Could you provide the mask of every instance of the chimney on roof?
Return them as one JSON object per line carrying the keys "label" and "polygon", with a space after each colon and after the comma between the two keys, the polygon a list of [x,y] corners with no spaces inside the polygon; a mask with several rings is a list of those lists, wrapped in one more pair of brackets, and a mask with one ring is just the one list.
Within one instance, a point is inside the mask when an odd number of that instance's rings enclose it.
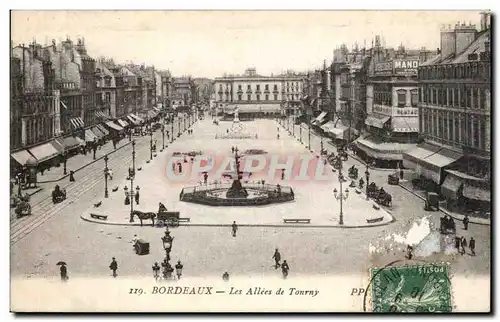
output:
{"label": "chimney on roof", "polygon": [[480,13],[481,17],[481,22],[480,31],[482,31],[486,30],[490,28],[491,20],[491,12],[485,11]]}

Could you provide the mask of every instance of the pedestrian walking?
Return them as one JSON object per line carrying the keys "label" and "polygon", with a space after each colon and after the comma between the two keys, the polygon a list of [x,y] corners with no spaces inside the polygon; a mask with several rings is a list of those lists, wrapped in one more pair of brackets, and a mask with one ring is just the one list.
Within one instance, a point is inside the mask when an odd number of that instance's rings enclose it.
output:
{"label": "pedestrian walking", "polygon": [[277,138],[279,141],[280,137],[279,132],[277,135]]}
{"label": "pedestrian walking", "polygon": [[284,180],[285,178],[285,169],[282,169],[281,174],[281,180]]}
{"label": "pedestrian walking", "polygon": [[238,227],[235,221],[233,221],[232,228],[232,236],[235,237],[236,237],[236,233],[238,229]]}
{"label": "pedestrian walking", "polygon": [[176,274],[179,280],[181,278],[183,266],[181,263],[180,259],[175,266],[176,272]]}
{"label": "pedestrian walking", "polygon": [[228,280],[229,282],[229,275],[227,271],[223,274],[222,279],[227,282]]}
{"label": "pedestrian walking", "polygon": [[461,240],[461,244],[462,248],[461,251],[461,255],[464,255],[465,254],[465,250],[467,246],[467,242],[465,237],[462,237]]}
{"label": "pedestrian walking", "polygon": [[182,173],[182,163],[178,163],[178,169],[179,173]]}
{"label": "pedestrian walking", "polygon": [[459,253],[460,250],[460,248],[461,238],[459,236],[456,236],[455,239],[455,247]]}
{"label": "pedestrian walking", "polygon": [[135,196],[135,201],[137,205],[139,205],[140,195],[139,196],[139,192],[137,189],[135,194],[134,198]]}
{"label": "pedestrian walking", "polygon": [[117,273],[116,272],[118,268],[118,266],[115,258],[113,256],[111,264],[109,265],[110,271],[111,269],[113,273],[113,277],[117,277]]}
{"label": "pedestrian walking", "polygon": [[68,279],[67,268],[65,263],[62,263],[60,266],[60,275],[61,281],[66,282]]}
{"label": "pedestrian walking", "polygon": [[283,278],[286,279],[288,275],[289,269],[288,263],[284,260],[282,265],[281,266],[282,270]]}
{"label": "pedestrian walking", "polygon": [[469,242],[469,246],[472,256],[475,256],[475,239],[472,237],[471,237]]}
{"label": "pedestrian walking", "polygon": [[155,280],[156,279],[160,276],[159,275],[160,267],[156,261],[152,267],[153,272]]}
{"label": "pedestrian walking", "polygon": [[462,221],[464,226],[464,230],[468,230],[468,228],[469,220],[468,215],[465,215]]}
{"label": "pedestrian walking", "polygon": [[412,259],[413,255],[413,247],[409,245],[407,247],[407,251],[406,258],[410,260]]}
{"label": "pedestrian walking", "polygon": [[272,258],[273,259],[275,260],[275,269],[278,269],[280,267],[281,255],[278,249],[275,249],[275,252]]}

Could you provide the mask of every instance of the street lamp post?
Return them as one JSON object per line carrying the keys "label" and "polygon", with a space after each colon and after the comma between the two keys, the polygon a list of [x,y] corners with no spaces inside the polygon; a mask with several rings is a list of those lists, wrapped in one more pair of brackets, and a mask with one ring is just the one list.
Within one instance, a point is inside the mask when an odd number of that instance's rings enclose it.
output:
{"label": "street lamp post", "polygon": [[149,134],[150,134],[150,160],[152,160],[153,156],[153,131],[151,127]]}
{"label": "street lamp post", "polygon": [[300,123],[299,125],[299,135],[300,141],[302,144],[302,127]]}
{"label": "street lamp post", "polygon": [[294,130],[295,126],[295,115],[294,113],[292,120],[292,136],[296,137],[295,136]]}
{"label": "street lamp post", "polygon": [[64,151],[63,154],[63,174],[66,175],[67,173],[67,160],[68,156],[67,155],[67,151]]}
{"label": "street lamp post", "polygon": [[308,149],[311,150],[311,126],[312,125],[308,124]]}
{"label": "street lamp post", "polygon": [[178,135],[176,136],[180,137],[181,133],[180,132],[181,120],[179,116],[178,118]]}
{"label": "street lamp post", "polygon": [[187,121],[186,115],[183,119],[184,123],[183,132],[187,131],[186,130],[186,119]]}
{"label": "street lamp post", "polygon": [[172,113],[171,126],[171,143],[173,143],[174,139],[174,116]]}
{"label": "street lamp post", "polygon": [[164,139],[165,131],[165,126],[166,125],[162,124],[161,133],[162,131],[162,152],[164,148],[165,150],[165,143]]}
{"label": "street lamp post", "polygon": [[339,224],[343,226],[343,201],[348,199],[349,191],[347,188],[343,193],[342,188],[343,179],[342,170],[342,161],[340,157],[341,156],[337,156],[337,162],[339,165],[339,172],[338,176],[340,185],[340,193],[336,188],[333,190],[334,196],[334,198],[339,201],[340,201],[340,213]]}
{"label": "street lamp post", "polygon": [[104,172],[105,180],[105,184],[104,197],[107,198],[109,197],[108,188],[108,177],[109,173],[108,164],[108,157],[106,154],[104,158],[105,166]]}
{"label": "street lamp post", "polygon": [[132,167],[135,172],[135,140],[133,140],[132,143]]}
{"label": "street lamp post", "polygon": [[165,250],[166,254],[167,261],[171,260],[170,259],[170,254],[172,247],[174,238],[170,235],[170,232],[167,227],[167,229],[165,232],[165,236],[164,236],[161,238],[164,250]]}
{"label": "street lamp post", "polygon": [[[133,215],[134,194],[133,181],[135,177],[135,170],[131,168],[128,169],[129,173],[130,187],[130,191],[126,185],[124,188],[125,195],[126,199],[128,196],[130,203],[130,215],[129,222],[134,222]],[[137,192],[140,190],[139,186],[136,187]]]}
{"label": "street lamp post", "polygon": [[369,166],[367,162],[366,164],[366,169],[365,173],[366,179],[366,200],[370,199],[369,198],[368,193],[368,187],[370,182],[369,181],[370,177]]}

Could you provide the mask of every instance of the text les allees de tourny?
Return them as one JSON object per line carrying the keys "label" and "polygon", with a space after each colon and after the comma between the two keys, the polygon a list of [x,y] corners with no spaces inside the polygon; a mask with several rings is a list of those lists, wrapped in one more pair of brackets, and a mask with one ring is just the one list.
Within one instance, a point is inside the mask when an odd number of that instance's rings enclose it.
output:
{"label": "text les allees de tourny", "polygon": [[153,286],[150,292],[145,291],[142,289],[131,288],[129,294],[138,295],[150,294],[157,295],[212,295],[216,294],[237,295],[278,295],[301,296],[305,296],[316,297],[320,292],[318,289],[302,289],[291,287],[286,288],[270,289],[262,287],[238,288],[232,286],[226,289],[214,289],[214,287],[203,286],[191,287],[169,286]]}

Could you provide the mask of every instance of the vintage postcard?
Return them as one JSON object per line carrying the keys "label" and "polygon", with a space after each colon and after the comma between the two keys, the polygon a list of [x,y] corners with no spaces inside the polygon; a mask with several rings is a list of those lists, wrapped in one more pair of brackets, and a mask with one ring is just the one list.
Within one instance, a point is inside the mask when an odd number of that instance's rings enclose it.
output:
{"label": "vintage postcard", "polygon": [[11,11],[10,94],[10,202],[11,312],[353,312],[422,313],[491,312],[491,82],[491,11]]}

